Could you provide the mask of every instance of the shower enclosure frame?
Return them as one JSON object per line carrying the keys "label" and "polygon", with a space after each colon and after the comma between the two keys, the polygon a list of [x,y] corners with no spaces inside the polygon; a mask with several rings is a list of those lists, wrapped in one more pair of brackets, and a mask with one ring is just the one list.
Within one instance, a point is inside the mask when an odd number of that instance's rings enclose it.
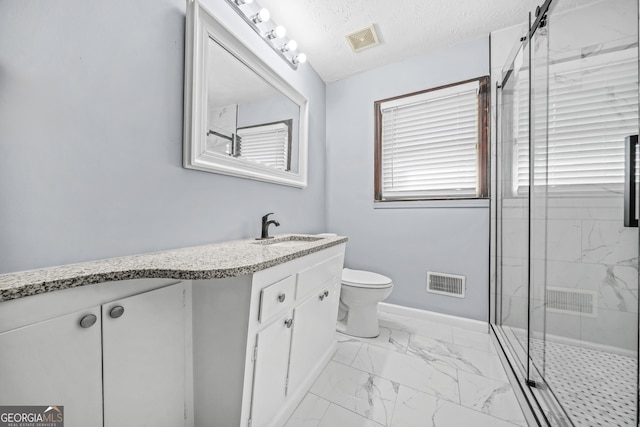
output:
{"label": "shower enclosure frame", "polygon": [[[522,405],[527,410],[529,422],[539,425],[574,425],[570,415],[563,406],[551,387],[545,382],[544,375],[545,364],[538,368],[531,358],[532,286],[531,256],[532,228],[532,197],[534,190],[528,191],[526,204],[527,216],[527,308],[526,331],[527,335],[525,355],[518,357],[518,351],[523,351],[514,347],[514,342],[508,338],[500,322],[503,305],[501,290],[502,283],[501,256],[498,255],[500,242],[502,237],[502,192],[504,183],[500,180],[503,166],[501,162],[502,150],[502,119],[503,89],[516,70],[518,55],[526,55],[526,68],[528,68],[528,140],[530,157],[529,164],[535,152],[535,148],[531,130],[534,119],[535,110],[532,106],[535,96],[532,92],[533,75],[535,66],[532,56],[532,41],[535,41],[537,31],[546,27],[554,0],[546,0],[537,10],[534,20],[529,16],[529,25],[507,61],[509,65],[499,78],[496,87],[496,143],[492,169],[494,176],[492,187],[494,198],[492,205],[492,250],[490,299],[490,321],[491,329],[504,354],[501,355],[510,367]],[[635,402],[636,412],[634,425],[638,425],[640,410],[637,385],[640,384],[638,357],[638,346],[636,343],[636,397]],[[529,167],[529,182],[533,184],[535,171],[533,167]],[[542,319],[542,336],[546,338],[546,321]],[[640,329],[636,324],[636,335]],[[543,340],[543,354],[546,341]],[[547,312],[543,308],[543,316]],[[640,17],[638,21],[640,27]]]}

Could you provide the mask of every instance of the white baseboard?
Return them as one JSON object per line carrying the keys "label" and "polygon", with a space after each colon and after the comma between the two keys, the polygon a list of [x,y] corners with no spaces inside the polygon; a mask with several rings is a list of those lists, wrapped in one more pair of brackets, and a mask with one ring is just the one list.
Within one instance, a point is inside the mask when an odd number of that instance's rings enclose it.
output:
{"label": "white baseboard", "polygon": [[479,332],[488,333],[489,329],[489,326],[487,322],[450,315],[424,310],[382,302],[377,305],[379,311],[406,317],[440,323],[455,327]]}

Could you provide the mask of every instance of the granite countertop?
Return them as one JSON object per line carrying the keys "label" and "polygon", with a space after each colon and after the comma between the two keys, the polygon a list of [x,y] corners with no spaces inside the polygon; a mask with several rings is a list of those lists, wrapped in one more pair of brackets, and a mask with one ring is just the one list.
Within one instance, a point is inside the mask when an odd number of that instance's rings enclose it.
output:
{"label": "granite countertop", "polygon": [[275,236],[272,240],[262,241],[251,239],[240,240],[123,257],[100,260],[0,275],[0,302],[53,291],[103,282],[147,278],[164,278],[190,280],[235,277],[249,274],[346,242],[348,238],[341,236],[322,237],[318,240],[319,235],[284,234]]}

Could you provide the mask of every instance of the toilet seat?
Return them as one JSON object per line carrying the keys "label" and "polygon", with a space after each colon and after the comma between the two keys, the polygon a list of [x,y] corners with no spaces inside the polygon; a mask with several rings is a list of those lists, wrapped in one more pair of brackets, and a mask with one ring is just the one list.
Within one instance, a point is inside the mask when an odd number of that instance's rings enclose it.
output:
{"label": "toilet seat", "polygon": [[342,275],[342,282],[343,286],[349,286],[359,288],[387,288],[393,286],[392,280],[385,276],[374,272],[344,268]]}

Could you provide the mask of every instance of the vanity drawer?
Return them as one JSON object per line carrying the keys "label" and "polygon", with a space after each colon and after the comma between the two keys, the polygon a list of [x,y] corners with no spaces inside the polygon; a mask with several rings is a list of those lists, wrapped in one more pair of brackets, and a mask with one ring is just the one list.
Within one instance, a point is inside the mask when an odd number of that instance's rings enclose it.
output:
{"label": "vanity drawer", "polygon": [[297,287],[296,294],[296,299],[299,300],[304,298],[315,290],[333,281],[340,281],[343,267],[343,255],[341,254],[324,261],[298,273]]}
{"label": "vanity drawer", "polygon": [[294,300],[295,287],[296,283],[296,276],[292,275],[262,289],[260,293],[260,298],[259,321],[264,322],[273,316],[291,305]]}

